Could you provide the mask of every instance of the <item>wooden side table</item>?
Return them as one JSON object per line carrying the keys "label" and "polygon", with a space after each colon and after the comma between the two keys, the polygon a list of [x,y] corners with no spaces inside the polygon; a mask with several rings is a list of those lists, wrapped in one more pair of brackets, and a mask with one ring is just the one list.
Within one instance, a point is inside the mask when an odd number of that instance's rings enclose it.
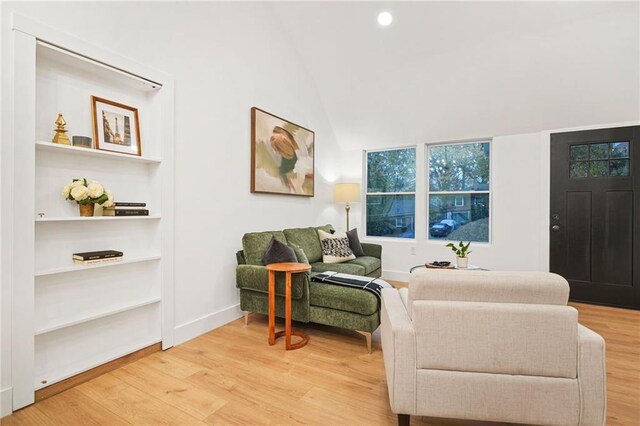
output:
{"label": "wooden side table", "polygon": [[[269,272],[268,284],[269,298],[269,332],[268,339],[269,345],[274,345],[277,338],[284,336],[286,337],[286,350],[298,349],[308,344],[309,338],[304,332],[291,330],[291,274],[309,271],[312,267],[308,264],[300,263],[276,263],[266,265],[266,267]],[[285,272],[285,331],[275,332],[275,272]],[[300,336],[302,340],[293,344],[291,342],[291,335]]]}

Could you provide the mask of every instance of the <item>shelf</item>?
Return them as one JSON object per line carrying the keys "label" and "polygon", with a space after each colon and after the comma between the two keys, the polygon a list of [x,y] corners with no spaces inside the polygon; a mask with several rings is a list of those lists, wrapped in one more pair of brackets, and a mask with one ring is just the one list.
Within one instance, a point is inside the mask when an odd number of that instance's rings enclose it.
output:
{"label": "shelf", "polygon": [[40,40],[37,40],[37,55],[40,60],[44,59],[57,64],[61,67],[67,69],[73,69],[86,74],[91,75],[97,78],[105,79],[113,84],[145,92],[156,92],[162,88],[162,84],[140,76],[128,71],[109,65],[104,62]]}
{"label": "shelf", "polygon": [[80,221],[98,221],[129,220],[157,220],[161,219],[161,215],[150,215],[148,216],[99,216],[83,217],[79,216],[59,217],[50,217],[36,218],[34,222],[57,222]]}
{"label": "shelf", "polygon": [[56,144],[44,141],[36,141],[36,148],[38,151],[49,152],[57,152],[72,155],[93,157],[96,158],[109,158],[149,164],[158,164],[162,162],[161,159],[138,156],[131,155],[99,150],[98,149],[77,147],[68,145]]}
{"label": "shelf", "polygon": [[80,368],[74,368],[75,366],[63,368],[49,376],[46,383],[42,383],[40,379],[36,378],[34,385],[34,390],[36,391],[74,376],[125,356],[150,346],[161,342],[162,340],[158,338],[154,338],[143,343],[128,347],[128,348],[121,352],[111,352],[107,357],[94,360],[87,363]]}
{"label": "shelf", "polygon": [[84,271],[97,268],[111,267],[116,266],[156,260],[160,260],[162,256],[158,255],[153,256],[149,256],[133,258],[127,258],[120,261],[115,261],[85,265],[79,265],[75,264],[68,266],[43,270],[35,273],[35,277],[71,272]]}
{"label": "shelf", "polygon": [[96,314],[91,316],[71,321],[64,322],[59,324],[43,328],[35,331],[36,336],[48,333],[65,328],[77,325],[109,316],[117,314],[135,309],[160,302],[162,298],[158,297],[153,298],[142,302],[123,306]]}

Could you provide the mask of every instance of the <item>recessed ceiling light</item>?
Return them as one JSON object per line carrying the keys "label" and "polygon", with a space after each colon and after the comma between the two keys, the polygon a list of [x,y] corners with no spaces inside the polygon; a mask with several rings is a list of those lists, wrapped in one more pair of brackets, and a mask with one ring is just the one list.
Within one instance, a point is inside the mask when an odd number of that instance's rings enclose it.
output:
{"label": "recessed ceiling light", "polygon": [[388,12],[385,11],[378,14],[377,20],[380,26],[389,26],[392,22],[393,18],[392,15]]}

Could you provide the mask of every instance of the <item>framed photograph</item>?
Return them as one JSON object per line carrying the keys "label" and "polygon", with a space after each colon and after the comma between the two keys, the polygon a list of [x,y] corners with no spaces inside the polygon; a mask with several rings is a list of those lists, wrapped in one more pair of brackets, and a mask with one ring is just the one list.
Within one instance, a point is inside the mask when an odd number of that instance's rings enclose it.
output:
{"label": "framed photograph", "polygon": [[251,111],[251,193],[260,193],[282,194],[314,197],[314,132],[301,126],[257,108],[253,107]]}
{"label": "framed photograph", "polygon": [[94,96],[91,96],[93,128],[94,138],[97,149],[102,150],[140,156],[142,154],[139,125],[138,109],[112,101]]}

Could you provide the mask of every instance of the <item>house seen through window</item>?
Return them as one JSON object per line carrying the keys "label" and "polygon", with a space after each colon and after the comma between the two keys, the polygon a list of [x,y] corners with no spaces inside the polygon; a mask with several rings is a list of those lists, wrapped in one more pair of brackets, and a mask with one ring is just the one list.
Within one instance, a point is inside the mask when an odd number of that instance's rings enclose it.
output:
{"label": "house seen through window", "polygon": [[416,147],[377,151],[367,151],[366,156],[366,235],[400,238],[415,238],[415,196],[416,174]]}
{"label": "house seen through window", "polygon": [[428,146],[427,170],[428,206],[428,240],[439,240],[489,242],[490,228],[490,141],[478,141],[477,142],[434,145]]}

